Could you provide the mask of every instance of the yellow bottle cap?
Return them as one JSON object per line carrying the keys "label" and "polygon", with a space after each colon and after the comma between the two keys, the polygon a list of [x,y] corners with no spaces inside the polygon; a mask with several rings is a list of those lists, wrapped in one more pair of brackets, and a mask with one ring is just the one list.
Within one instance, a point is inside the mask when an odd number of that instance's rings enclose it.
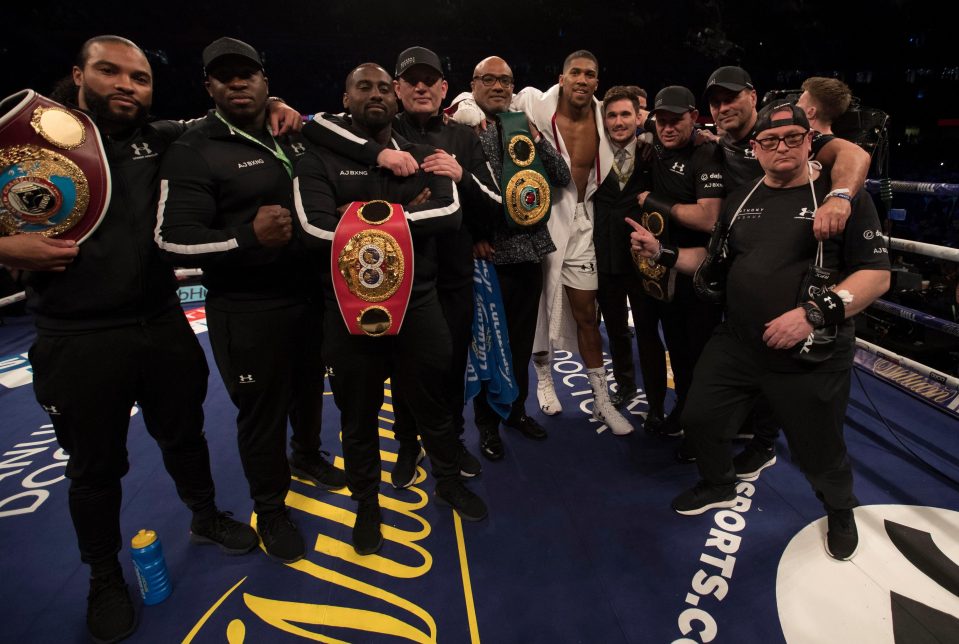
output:
{"label": "yellow bottle cap", "polygon": [[141,529],[132,539],[131,542],[132,547],[137,549],[144,548],[148,546],[157,540],[157,534],[152,530]]}

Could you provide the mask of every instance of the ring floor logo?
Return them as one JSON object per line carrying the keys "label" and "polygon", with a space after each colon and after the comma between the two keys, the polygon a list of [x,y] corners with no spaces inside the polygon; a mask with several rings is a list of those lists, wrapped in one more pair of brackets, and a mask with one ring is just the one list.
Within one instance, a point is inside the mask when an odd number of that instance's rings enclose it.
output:
{"label": "ring floor logo", "polygon": [[[555,384],[558,388],[560,384],[570,390],[569,395],[578,401],[578,407],[587,417],[589,422],[597,426],[595,431],[599,435],[607,430],[607,426],[592,417],[593,394],[584,365],[570,350],[553,350],[552,369],[557,380]],[[640,426],[647,416],[649,406],[645,390],[639,388],[626,404],[622,412],[631,416],[636,416]],[[604,352],[604,368],[608,369],[606,377],[614,392],[618,390],[611,367],[612,361],[608,354]],[[674,389],[673,377],[668,352],[667,354],[667,386]]]}
{"label": "ring floor logo", "polygon": [[[293,477],[300,484],[289,491],[286,502],[312,548],[304,559],[285,566],[282,577],[274,566],[259,576],[255,573],[224,583],[219,597],[206,597],[208,608],[183,639],[184,644],[203,641],[252,642],[277,642],[298,639],[326,642],[372,641],[379,636],[424,644],[440,642],[479,642],[479,631],[461,518],[452,512],[452,532],[445,521],[431,524],[424,509],[430,502],[424,467],[419,465],[413,485],[404,490],[381,491],[379,498],[383,513],[382,534],[386,543],[382,553],[359,556],[333,523],[352,528],[357,518],[347,490],[316,494],[314,483]],[[393,444],[392,420],[380,415],[379,438]],[[383,411],[393,412],[391,388],[386,389]],[[397,452],[381,449],[382,461],[396,462]],[[335,457],[337,467],[343,467],[343,458]],[[465,615],[450,609],[463,606]],[[387,472],[382,472],[383,483],[389,480]]]}
{"label": "ring floor logo", "polygon": [[838,562],[823,554],[826,518],[813,521],[792,538],[780,561],[777,576],[777,605],[784,638],[791,644],[834,642],[867,642],[871,644],[903,644],[919,642],[959,642],[959,512],[935,507],[896,505],[873,505],[856,508],[855,513],[860,539],[858,552],[850,562]]}

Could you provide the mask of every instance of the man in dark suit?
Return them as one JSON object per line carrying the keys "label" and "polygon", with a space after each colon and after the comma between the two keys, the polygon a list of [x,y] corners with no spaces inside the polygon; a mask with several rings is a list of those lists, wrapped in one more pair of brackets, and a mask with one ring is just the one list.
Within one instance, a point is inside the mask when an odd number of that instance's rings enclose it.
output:
{"label": "man in dark suit", "polygon": [[661,422],[666,388],[665,369],[665,354],[658,332],[658,318],[653,310],[644,315],[642,290],[630,252],[628,239],[630,230],[624,222],[624,217],[638,214],[637,197],[640,192],[650,189],[648,169],[637,156],[637,133],[643,108],[644,95],[639,87],[616,86],[609,89],[604,96],[603,111],[606,133],[613,145],[614,159],[611,170],[597,191],[595,201],[594,244],[596,248],[599,285],[597,297],[606,327],[617,390],[610,397],[615,406],[619,406],[632,399],[636,391],[635,371],[628,320],[627,299],[633,313],[644,385],[647,390],[650,408],[647,423]]}

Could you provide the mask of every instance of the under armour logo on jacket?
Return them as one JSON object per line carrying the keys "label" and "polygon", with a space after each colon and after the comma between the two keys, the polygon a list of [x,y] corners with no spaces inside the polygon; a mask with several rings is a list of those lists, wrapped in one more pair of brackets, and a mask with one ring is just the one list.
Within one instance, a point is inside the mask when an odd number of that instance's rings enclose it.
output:
{"label": "under armour logo on jacket", "polygon": [[297,142],[298,143],[292,143],[290,147],[297,156],[304,154],[306,150],[305,145]]}
{"label": "under armour logo on jacket", "polygon": [[131,145],[134,155],[138,157],[150,155],[154,155],[155,154],[150,147],[148,143],[132,143]]}
{"label": "under armour logo on jacket", "polygon": [[685,173],[684,172],[685,164],[679,163],[680,162],[675,162],[670,169],[674,172],[681,174]]}
{"label": "under armour logo on jacket", "polygon": [[255,382],[254,378],[252,374],[242,375],[242,373],[239,377],[239,382],[242,384],[251,383]]}
{"label": "under armour logo on jacket", "polygon": [[50,415],[60,415],[59,409],[54,405],[42,405],[42,408]]}

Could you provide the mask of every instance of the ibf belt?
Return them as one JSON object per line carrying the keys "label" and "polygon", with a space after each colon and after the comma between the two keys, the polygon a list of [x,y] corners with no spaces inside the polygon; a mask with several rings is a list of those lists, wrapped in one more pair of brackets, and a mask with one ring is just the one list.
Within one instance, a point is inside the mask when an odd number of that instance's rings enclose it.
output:
{"label": "ibf belt", "polygon": [[503,168],[501,180],[501,190],[507,223],[511,227],[528,227],[548,220],[551,202],[550,184],[545,177],[545,170],[539,159],[529,131],[526,114],[519,112],[506,112],[498,115],[503,157]]}
{"label": "ibf belt", "polygon": [[109,206],[111,191],[111,177],[99,133],[90,118],[81,112],[69,109],[30,90],[23,90],[0,101],[0,235],[23,233],[38,234],[81,242],[94,232]]}
{"label": "ibf belt", "polygon": [[[675,288],[675,271],[670,268],[639,255],[634,252],[632,256],[640,277],[643,290],[653,298],[667,302],[672,300]],[[641,224],[663,243],[668,243],[669,239],[668,228],[668,216],[656,211],[642,213],[640,220]]]}
{"label": "ibf belt", "polygon": [[352,202],[339,221],[334,234],[331,257],[333,286],[341,316],[351,334],[372,336],[395,335],[399,333],[411,294],[413,278],[413,249],[411,233],[402,206],[384,201]]}

